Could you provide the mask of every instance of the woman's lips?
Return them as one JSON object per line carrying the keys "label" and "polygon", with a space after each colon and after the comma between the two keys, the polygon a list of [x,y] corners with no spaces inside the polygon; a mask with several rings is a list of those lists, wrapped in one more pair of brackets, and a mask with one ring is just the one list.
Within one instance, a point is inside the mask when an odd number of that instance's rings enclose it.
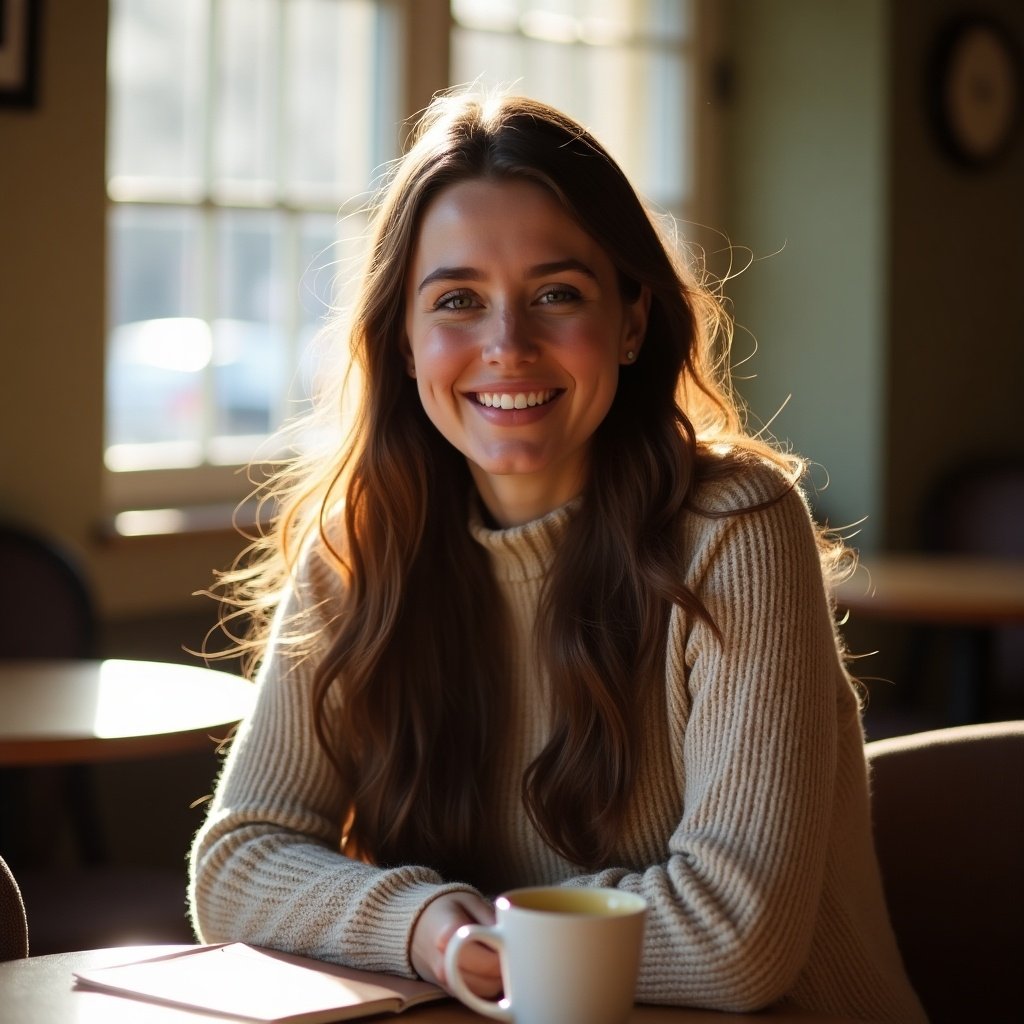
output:
{"label": "woman's lips", "polygon": [[478,413],[493,424],[504,426],[518,426],[530,424],[545,417],[556,405],[564,390],[547,388],[519,391],[486,391],[472,392],[468,395]]}

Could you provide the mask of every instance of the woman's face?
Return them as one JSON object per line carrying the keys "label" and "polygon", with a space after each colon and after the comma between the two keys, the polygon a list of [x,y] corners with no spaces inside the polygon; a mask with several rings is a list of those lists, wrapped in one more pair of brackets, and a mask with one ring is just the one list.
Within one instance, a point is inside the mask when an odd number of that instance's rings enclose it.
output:
{"label": "woman's face", "polygon": [[406,356],[425,411],[440,433],[467,458],[474,480],[489,511],[502,526],[535,519],[578,495],[586,480],[590,439],[613,403],[620,367],[638,354],[645,328],[649,297],[646,288],[634,304],[623,300],[615,267],[600,245],[575,223],[546,189],[526,181],[475,179],[446,187],[426,207],[408,270],[405,288]]}

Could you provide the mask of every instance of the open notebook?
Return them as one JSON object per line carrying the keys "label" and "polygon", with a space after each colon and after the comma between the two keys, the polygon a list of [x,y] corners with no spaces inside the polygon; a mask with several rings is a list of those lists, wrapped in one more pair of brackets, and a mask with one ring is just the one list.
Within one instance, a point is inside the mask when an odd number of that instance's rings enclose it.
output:
{"label": "open notebook", "polygon": [[399,1012],[419,1003],[445,998],[447,994],[432,984],[387,975],[354,970],[314,960],[239,943],[202,946],[152,959],[110,967],[80,970],[73,974],[79,986],[255,1021],[295,1024],[321,1024],[387,1012]]}

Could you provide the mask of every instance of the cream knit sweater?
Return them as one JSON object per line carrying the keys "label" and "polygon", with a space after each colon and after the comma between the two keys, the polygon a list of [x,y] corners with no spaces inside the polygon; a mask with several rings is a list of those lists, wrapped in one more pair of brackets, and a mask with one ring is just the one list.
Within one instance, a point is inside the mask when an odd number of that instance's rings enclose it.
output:
{"label": "cream knit sweater", "polygon": [[[684,580],[704,603],[724,635],[720,643],[706,626],[676,610],[671,619],[663,686],[647,725],[640,779],[617,853],[618,867],[587,876],[552,852],[530,825],[520,800],[521,773],[546,740],[544,681],[534,659],[534,617],[544,573],[558,539],[571,525],[571,505],[525,526],[494,532],[473,521],[473,535],[487,550],[512,616],[518,661],[511,667],[515,698],[503,799],[494,810],[503,838],[502,888],[541,883],[617,886],[646,896],[649,908],[638,1001],[749,1011],[779,1003],[873,1021],[913,1024],[926,1019],[905,976],[887,916],[870,832],[868,788],[858,704],[839,657],[808,510],[795,490],[764,510],[719,518],[686,516]],[[288,657],[279,643],[272,645],[260,674],[258,703],[233,743],[205,823],[193,844],[190,898],[194,925],[202,941],[242,940],[369,969],[411,975],[408,944],[416,917],[434,896],[470,887],[415,866],[384,870],[346,858],[338,849],[346,795],[314,736],[309,696],[311,662]],[[771,498],[783,488],[775,471],[764,468],[701,488],[699,507],[730,511]],[[303,608],[325,629],[338,592],[318,561],[311,558],[285,609]]]}

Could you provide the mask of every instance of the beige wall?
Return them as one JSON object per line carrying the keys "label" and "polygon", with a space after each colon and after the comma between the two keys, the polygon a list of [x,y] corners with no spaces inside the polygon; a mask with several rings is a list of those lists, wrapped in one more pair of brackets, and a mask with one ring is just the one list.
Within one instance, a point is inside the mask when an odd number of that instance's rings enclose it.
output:
{"label": "beige wall", "polygon": [[4,390],[0,413],[3,442],[3,471],[0,475],[0,510],[30,519],[82,541],[99,507],[102,422],[105,4],[91,3],[51,6],[44,20],[39,108],[27,111],[0,109],[0,343],[3,349]]}
{"label": "beige wall", "polygon": [[759,350],[739,372],[756,376],[736,382],[758,424],[774,419],[770,432],[815,463],[811,479],[821,491],[815,496],[818,515],[836,528],[864,521],[857,542],[868,548],[877,545],[883,519],[884,337],[887,258],[886,131],[887,99],[885,2],[860,0],[856,3],[821,3],[816,0],[735,0],[729,7],[735,84],[730,116],[726,231],[741,254],[745,246],[755,262],[728,290],[736,302],[737,358],[748,354],[755,338]]}

